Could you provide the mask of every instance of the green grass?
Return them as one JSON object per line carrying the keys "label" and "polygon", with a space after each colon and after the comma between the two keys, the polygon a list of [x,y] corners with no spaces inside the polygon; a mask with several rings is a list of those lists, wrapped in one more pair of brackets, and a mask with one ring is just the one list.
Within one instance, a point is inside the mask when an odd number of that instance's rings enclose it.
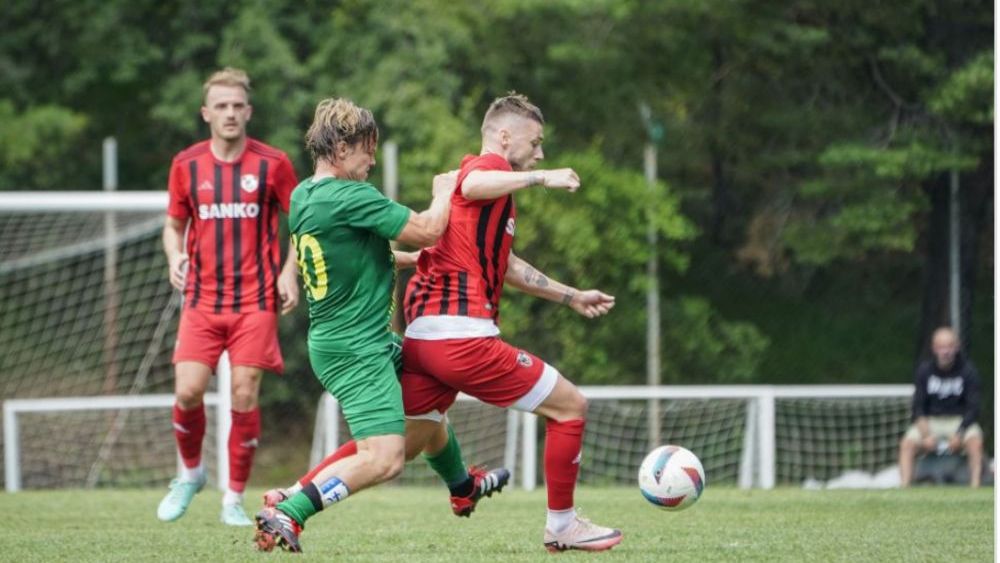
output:
{"label": "green grass", "polygon": [[[581,488],[576,501],[598,523],[618,526],[626,533],[623,543],[610,552],[596,556],[579,553],[561,554],[570,560],[597,559],[604,561],[992,561],[994,552],[994,489],[927,488],[885,491],[807,491],[792,489],[747,492],[729,488],[709,488],[697,505],[681,513],[664,513],[645,503],[634,488]],[[0,508],[6,517],[0,550],[1,561],[262,561],[292,556],[284,553],[262,554],[252,550],[250,529],[232,529],[218,523],[219,492],[201,493],[186,516],[173,524],[158,523],[154,514],[162,491],[70,491],[0,494]],[[471,520],[452,517],[442,490],[386,486],[362,493],[312,519],[303,535],[304,560],[389,561],[554,561],[541,545],[545,492],[510,491],[483,502]]]}

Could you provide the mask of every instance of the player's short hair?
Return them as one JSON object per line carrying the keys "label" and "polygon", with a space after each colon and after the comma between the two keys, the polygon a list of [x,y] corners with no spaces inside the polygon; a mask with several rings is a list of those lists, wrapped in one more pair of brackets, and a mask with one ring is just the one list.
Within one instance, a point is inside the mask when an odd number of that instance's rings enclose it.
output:
{"label": "player's short hair", "polygon": [[221,70],[214,72],[203,85],[203,103],[207,98],[207,94],[212,86],[242,87],[247,94],[248,100],[251,91],[250,80],[246,72],[241,69],[230,67],[226,67]]}
{"label": "player's short hair", "polygon": [[543,115],[540,109],[529,101],[527,97],[514,91],[510,91],[506,96],[496,98],[491,104],[485,114],[481,130],[485,132],[488,125],[495,120],[503,116],[513,114],[537,121],[541,126],[545,123]]}
{"label": "player's short hair", "polygon": [[372,112],[356,105],[351,101],[343,98],[330,98],[320,101],[316,108],[313,121],[305,135],[305,144],[314,162],[325,160],[332,162],[337,145],[342,141],[351,146],[361,142],[366,149],[371,149],[378,141],[379,131]]}

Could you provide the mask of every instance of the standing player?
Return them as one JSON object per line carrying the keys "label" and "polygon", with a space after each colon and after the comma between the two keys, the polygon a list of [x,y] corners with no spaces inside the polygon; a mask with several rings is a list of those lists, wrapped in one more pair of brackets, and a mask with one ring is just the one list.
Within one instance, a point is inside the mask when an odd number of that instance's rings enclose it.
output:
{"label": "standing player", "polygon": [[[455,174],[438,175],[433,182],[433,200],[429,209],[419,214],[388,199],[366,180],[374,162],[379,130],[370,111],[343,99],[326,99],[317,106],[313,123],[306,135],[306,145],[316,164],[316,173],[297,188],[292,197],[290,227],[298,255],[310,310],[309,349],[313,370],[326,389],[337,399],[355,440],[350,451],[330,465],[322,464],[302,480],[301,489],[273,507],[266,507],[257,514],[257,548],[270,551],[276,545],[291,551],[301,551],[298,537],[307,519],[330,505],[400,474],[404,463],[404,417],[401,393],[394,359],[398,357],[398,341],[390,330],[396,264],[388,242],[393,239],[418,248],[433,244],[447,228],[451,194],[455,185]],[[454,450],[434,469],[468,477],[459,452]]]}
{"label": "standing player", "polygon": [[588,319],[604,315],[613,307],[615,298],[595,290],[579,291],[549,278],[512,253],[516,214],[513,193],[536,185],[575,191],[580,185],[576,173],[570,169],[531,171],[542,158],[543,113],[522,95],[512,94],[493,101],[482,124],[482,149],[479,156],[468,155],[462,162],[447,231],[435,247],[420,252],[416,273],[409,282],[404,303],[408,323],[403,348],[403,397],[408,426],[408,449],[445,433],[445,414],[460,391],[489,403],[535,413],[547,418],[544,466],[549,506],[543,544],[550,551],[573,549],[596,551],[608,549],[622,541],[621,531],[596,525],[576,515],[573,498],[579,467],[587,402],[578,389],[555,369],[537,357],[501,341],[497,324],[504,281],[529,294],[567,305]]}
{"label": "standing player", "polygon": [[169,177],[169,204],[163,238],[171,284],[185,294],[174,357],[176,403],[173,410],[173,427],[183,466],[157,510],[158,519],[171,522],[181,517],[206,480],[201,454],[206,423],[203,398],[222,351],[228,350],[232,367],[232,425],[229,438],[229,482],[223,498],[222,522],[236,526],[253,525],[241,506],[260,432],[258,397],[263,370],[282,372],[283,364],[277,336],[277,309],[287,314],[299,301],[293,250],[279,272],[280,250],[278,244],[279,210],[288,212],[290,195],[298,180],[286,154],[247,136],[246,125],[251,116],[249,79],[243,70],[228,68],[214,73],[203,86],[202,118],[210,126],[211,138],[189,147],[174,158]]}

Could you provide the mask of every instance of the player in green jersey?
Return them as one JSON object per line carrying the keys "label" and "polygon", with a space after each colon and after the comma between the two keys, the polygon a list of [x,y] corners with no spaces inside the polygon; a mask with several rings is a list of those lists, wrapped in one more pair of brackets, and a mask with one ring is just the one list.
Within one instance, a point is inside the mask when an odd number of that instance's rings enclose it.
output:
{"label": "player in green jersey", "polygon": [[[276,545],[291,551],[302,551],[297,538],[307,518],[358,491],[398,476],[404,465],[404,416],[393,351],[395,340],[390,330],[396,262],[388,242],[393,239],[417,248],[432,245],[446,229],[456,177],[454,173],[438,175],[433,180],[433,199],[428,210],[418,213],[385,197],[366,180],[374,162],[379,130],[370,111],[343,99],[324,99],[317,107],[313,122],[306,136],[306,145],[316,163],[315,174],[294,189],[288,221],[306,291],[310,314],[309,345],[310,361],[317,377],[339,403],[356,442],[356,453],[321,469],[306,486],[276,506],[263,509],[257,515],[256,546],[268,552]],[[456,450],[449,467],[433,468],[443,475],[465,470],[456,443],[448,443]],[[412,266],[413,255],[399,254]]]}

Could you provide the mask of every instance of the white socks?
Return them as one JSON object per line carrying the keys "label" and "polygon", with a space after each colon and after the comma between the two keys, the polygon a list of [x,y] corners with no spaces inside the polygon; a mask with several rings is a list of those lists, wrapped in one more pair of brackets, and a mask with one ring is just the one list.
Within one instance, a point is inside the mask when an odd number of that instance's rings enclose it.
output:
{"label": "white socks", "polygon": [[201,464],[194,468],[189,468],[181,464],[181,470],[179,476],[180,481],[189,482],[195,482],[201,480],[204,473],[204,466]]}
{"label": "white socks", "polygon": [[576,510],[572,508],[570,509],[557,511],[549,510],[547,511],[546,528],[552,532],[557,534],[560,533],[570,526],[576,516]]}
{"label": "white socks", "polygon": [[243,493],[237,492],[231,489],[227,488],[224,494],[222,501],[223,506],[236,505],[242,505],[244,496]]}
{"label": "white socks", "polygon": [[304,488],[302,486],[297,480],[293,485],[285,490],[285,494],[289,497],[299,492]]}

